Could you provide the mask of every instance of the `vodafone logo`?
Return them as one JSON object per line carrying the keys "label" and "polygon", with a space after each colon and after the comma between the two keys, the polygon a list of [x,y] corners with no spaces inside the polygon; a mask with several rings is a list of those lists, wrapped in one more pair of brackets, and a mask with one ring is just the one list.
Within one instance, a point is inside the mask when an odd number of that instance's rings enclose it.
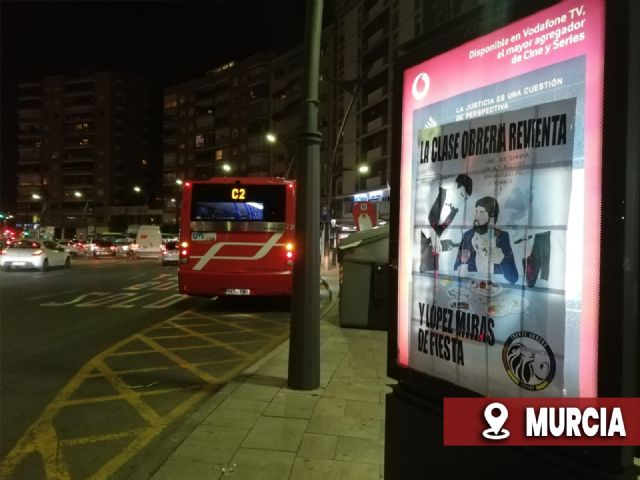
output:
{"label": "vodafone logo", "polygon": [[413,97],[417,100],[422,100],[426,95],[430,87],[430,78],[427,73],[422,72],[417,75],[413,82],[412,87],[412,93]]}

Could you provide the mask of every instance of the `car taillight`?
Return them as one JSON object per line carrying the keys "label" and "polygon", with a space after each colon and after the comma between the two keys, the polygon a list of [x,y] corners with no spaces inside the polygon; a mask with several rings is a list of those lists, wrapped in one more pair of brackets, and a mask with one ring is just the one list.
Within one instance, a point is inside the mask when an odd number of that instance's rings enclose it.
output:
{"label": "car taillight", "polygon": [[44,252],[40,249],[36,250],[32,253],[32,255],[37,256],[44,254],[42,253]]}
{"label": "car taillight", "polygon": [[3,255],[7,254],[7,252],[8,254],[7,249],[4,249],[0,251],[0,254]]}
{"label": "car taillight", "polygon": [[116,249],[116,247],[115,246],[111,246],[110,249],[110,250],[115,251]]}

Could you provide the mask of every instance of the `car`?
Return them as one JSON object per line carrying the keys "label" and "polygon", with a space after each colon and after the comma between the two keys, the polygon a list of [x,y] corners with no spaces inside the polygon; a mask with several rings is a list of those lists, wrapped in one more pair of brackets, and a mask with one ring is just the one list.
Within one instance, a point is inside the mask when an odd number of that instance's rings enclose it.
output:
{"label": "car", "polygon": [[135,243],[131,247],[134,251],[137,257],[142,258],[158,258],[162,256],[161,246],[163,245],[160,227],[157,225],[140,225],[137,231]]}
{"label": "car", "polygon": [[58,242],[70,255],[74,257],[80,254],[84,254],[84,247],[82,243],[75,240],[67,239]]}
{"label": "car", "polygon": [[163,267],[164,266],[170,264],[179,264],[179,251],[178,242],[174,241],[171,241],[166,243],[162,247],[161,263]]}
{"label": "car", "polygon": [[131,248],[131,244],[134,242],[130,238],[126,238],[117,238],[113,240],[113,243],[116,248],[116,256],[127,256]]}
{"label": "car", "polygon": [[115,256],[117,248],[111,241],[101,240],[96,240],[93,244],[92,254],[94,258],[100,256]]}
{"label": "car", "polygon": [[61,246],[54,242],[48,241],[35,241],[22,239],[13,243],[9,247],[2,250],[0,257],[0,266],[9,271],[15,268],[35,268],[45,271],[52,267],[57,266],[68,268],[71,266],[70,254]]}

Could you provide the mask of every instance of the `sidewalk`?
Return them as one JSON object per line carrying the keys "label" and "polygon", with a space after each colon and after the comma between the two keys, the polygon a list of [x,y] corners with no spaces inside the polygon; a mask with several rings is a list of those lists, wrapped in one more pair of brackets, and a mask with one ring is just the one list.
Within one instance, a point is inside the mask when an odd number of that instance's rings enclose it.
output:
{"label": "sidewalk", "polygon": [[296,391],[287,389],[288,341],[255,364],[213,396],[204,410],[208,412],[182,444],[175,449],[151,478],[155,480],[210,479],[257,480],[301,480],[328,479],[371,480],[383,478],[384,440],[384,404],[391,380],[386,377],[386,332],[340,328],[338,318],[338,269],[331,269],[322,275],[332,293],[331,302],[321,312],[321,387],[313,391]]}

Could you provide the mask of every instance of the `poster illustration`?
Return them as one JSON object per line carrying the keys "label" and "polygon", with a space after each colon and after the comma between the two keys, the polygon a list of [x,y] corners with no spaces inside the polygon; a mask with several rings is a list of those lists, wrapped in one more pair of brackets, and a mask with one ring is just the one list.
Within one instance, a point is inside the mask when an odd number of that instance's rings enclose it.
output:
{"label": "poster illustration", "polygon": [[487,396],[524,397],[594,396],[596,392],[594,352],[596,324],[597,284],[591,280],[598,267],[598,254],[599,168],[601,150],[601,90],[602,4],[587,0],[578,11],[573,2],[564,2],[404,71],[398,265],[398,364]]}

